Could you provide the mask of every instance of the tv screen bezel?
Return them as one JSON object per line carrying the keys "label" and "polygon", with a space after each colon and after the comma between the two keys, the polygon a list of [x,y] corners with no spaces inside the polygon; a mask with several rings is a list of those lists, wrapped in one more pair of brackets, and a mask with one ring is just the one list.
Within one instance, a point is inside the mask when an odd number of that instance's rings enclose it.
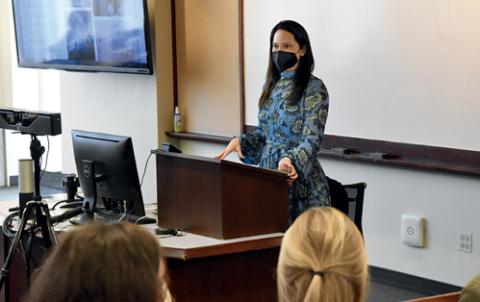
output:
{"label": "tv screen bezel", "polygon": [[142,68],[138,67],[109,66],[100,64],[90,65],[66,64],[44,63],[26,63],[20,62],[16,15],[15,12],[15,0],[11,0],[12,13],[13,17],[13,24],[15,35],[15,44],[17,59],[17,63],[18,67],[26,68],[45,69],[52,69],[69,71],[80,72],[99,72],[118,73],[153,75],[153,63],[150,32],[149,23],[148,5],[147,0],[142,0],[143,5],[144,17],[143,27],[144,31],[145,42],[147,57],[147,66]]}

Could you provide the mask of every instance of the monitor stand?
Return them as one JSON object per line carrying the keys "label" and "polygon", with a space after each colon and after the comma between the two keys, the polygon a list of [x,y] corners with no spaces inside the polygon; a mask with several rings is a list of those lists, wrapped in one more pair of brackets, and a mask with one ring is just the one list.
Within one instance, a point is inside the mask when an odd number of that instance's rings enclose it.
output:
{"label": "monitor stand", "polygon": [[101,176],[97,176],[95,172],[95,162],[87,160],[82,160],[82,171],[79,171],[79,173],[83,173],[87,181],[83,188],[84,192],[83,211],[79,218],[70,220],[71,224],[84,224],[88,223],[92,221],[94,216],[94,212],[97,200],[97,190],[96,188],[97,182],[101,181],[104,178]]}
{"label": "monitor stand", "polygon": [[90,215],[89,211],[86,208],[89,206],[90,202],[88,201],[84,201],[84,207],[83,212],[78,218],[72,219],[70,221],[72,224],[77,225],[85,224],[90,223],[93,219],[93,215]]}

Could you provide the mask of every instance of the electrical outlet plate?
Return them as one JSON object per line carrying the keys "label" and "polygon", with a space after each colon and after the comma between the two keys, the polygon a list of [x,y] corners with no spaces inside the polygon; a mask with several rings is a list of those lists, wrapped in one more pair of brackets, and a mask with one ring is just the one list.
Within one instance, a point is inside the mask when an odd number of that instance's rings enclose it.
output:
{"label": "electrical outlet plate", "polygon": [[458,251],[466,252],[468,253],[472,253],[473,239],[473,234],[471,233],[460,233],[458,237]]}
{"label": "electrical outlet plate", "polygon": [[402,242],[408,245],[415,247],[425,247],[425,218],[417,216],[409,215],[402,215],[401,222],[401,234]]}

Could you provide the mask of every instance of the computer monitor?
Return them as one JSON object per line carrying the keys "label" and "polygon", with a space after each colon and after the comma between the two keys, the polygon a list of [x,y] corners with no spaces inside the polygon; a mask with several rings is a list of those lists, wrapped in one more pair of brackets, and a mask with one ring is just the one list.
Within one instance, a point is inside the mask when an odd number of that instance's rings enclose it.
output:
{"label": "computer monitor", "polygon": [[145,212],[136,164],[132,142],[130,137],[76,130],[72,130],[72,139],[74,155],[77,171],[84,197],[84,213],[74,223],[85,223],[93,219],[95,212],[104,214],[114,219],[116,218],[133,222],[144,216]]}

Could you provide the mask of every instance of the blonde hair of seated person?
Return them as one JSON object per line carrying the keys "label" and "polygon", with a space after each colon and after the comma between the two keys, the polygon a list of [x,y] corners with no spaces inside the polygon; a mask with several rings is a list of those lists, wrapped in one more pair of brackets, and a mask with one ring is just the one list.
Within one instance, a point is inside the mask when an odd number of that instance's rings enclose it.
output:
{"label": "blonde hair of seated person", "polygon": [[311,208],[297,218],[287,231],[282,241],[277,270],[277,284],[279,301],[300,301],[311,302],[315,301],[338,302],[364,302],[366,296],[368,271],[367,266],[367,257],[362,236],[358,229],[350,219],[338,210],[329,207]]}
{"label": "blonde hair of seated person", "polygon": [[93,223],[64,234],[59,239],[59,244],[54,249],[36,274],[25,301],[40,302],[54,302],[67,301],[78,302],[123,301],[127,302],[140,301],[151,302],[166,301],[169,295],[165,280],[166,270],[158,240],[155,236],[146,230],[136,225],[127,223],[107,224]]}
{"label": "blonde hair of seated person", "polygon": [[462,291],[460,297],[459,302],[476,302],[480,301],[480,274],[478,274],[470,281]]}

